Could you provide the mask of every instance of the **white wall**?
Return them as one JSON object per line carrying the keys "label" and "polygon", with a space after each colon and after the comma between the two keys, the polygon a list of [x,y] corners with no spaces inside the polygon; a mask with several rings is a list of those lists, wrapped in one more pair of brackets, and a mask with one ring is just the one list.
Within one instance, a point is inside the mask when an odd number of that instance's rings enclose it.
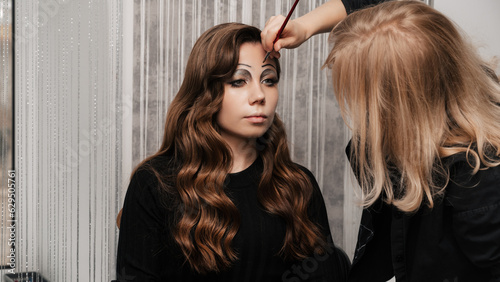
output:
{"label": "white wall", "polygon": [[[449,17],[463,29],[477,46],[482,57],[487,61],[491,60],[495,56],[500,59],[500,0],[481,0],[477,1],[463,0],[434,0],[434,8],[440,11]],[[497,74],[500,74],[500,63],[496,68]]]}

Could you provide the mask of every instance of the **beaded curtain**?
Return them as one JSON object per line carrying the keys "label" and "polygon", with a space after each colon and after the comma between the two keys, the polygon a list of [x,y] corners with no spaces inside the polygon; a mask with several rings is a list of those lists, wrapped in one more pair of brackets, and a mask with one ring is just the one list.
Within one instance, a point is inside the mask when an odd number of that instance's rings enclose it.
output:
{"label": "beaded curtain", "polygon": [[[166,111],[182,80],[186,62],[194,42],[207,29],[216,24],[235,21],[263,28],[267,19],[276,14],[287,15],[293,0],[40,0],[20,1],[0,0],[0,129],[3,135],[0,145],[1,173],[0,264],[5,265],[0,277],[4,282],[4,274],[10,271],[22,276],[24,272],[37,271],[50,281],[109,281],[115,278],[116,247],[118,235],[115,219],[122,206],[131,171],[144,158],[157,150],[161,142]],[[334,241],[352,257],[359,221],[359,210],[356,206],[351,171],[345,159],[344,148],[349,137],[333,95],[328,72],[320,69],[331,47],[325,34],[312,38],[295,50],[282,50],[281,64],[283,72],[279,87],[280,99],[277,111],[285,123],[293,159],[313,171],[322,190],[327,208]],[[15,229],[10,229],[8,206],[5,197],[8,179],[15,179]],[[327,0],[301,0],[292,17],[301,16]],[[15,239],[14,266],[9,266],[11,251],[4,238]],[[15,63],[15,97],[12,109],[12,76],[9,70],[12,59]],[[15,139],[3,138],[14,133]],[[14,9],[14,19],[10,15],[9,9]],[[15,178],[8,171],[15,168]],[[498,5],[496,1],[490,0],[489,5]],[[11,165],[14,155],[15,167]]]}
{"label": "beaded curtain", "polygon": [[[109,281],[115,278],[116,246],[118,235],[115,219],[122,205],[131,171],[142,159],[157,150],[162,138],[166,109],[179,88],[189,53],[196,39],[207,29],[216,24],[231,21],[242,22],[262,28],[269,16],[288,13],[293,1],[277,0],[137,0],[133,1],[113,0],[36,0],[15,2],[15,131],[17,198],[16,260],[15,273],[37,271],[50,281]],[[356,207],[352,198],[352,186],[344,151],[348,136],[332,92],[328,72],[320,69],[330,49],[326,34],[313,38],[294,50],[283,50],[281,59],[282,73],[278,111],[286,125],[293,160],[309,168],[315,175],[324,194],[334,241],[352,255],[357,231]],[[296,8],[293,18],[303,15],[326,1],[302,0]]]}
{"label": "beaded curtain", "polygon": [[34,0],[30,1],[15,1],[15,123],[17,200],[16,261],[14,272],[23,277],[23,272],[36,271],[50,281],[110,281],[115,275],[116,245],[118,230],[114,221],[121,201],[122,171],[122,121],[127,112],[122,107],[122,5],[123,1]]}
{"label": "beaded curtain", "polygon": [[[15,174],[13,164],[13,132],[12,89],[13,85],[12,78],[13,59],[12,32],[12,2],[9,0],[0,0],[0,208],[2,212],[0,216],[0,265],[8,265],[11,253],[10,249],[14,239],[9,237],[15,236],[15,221],[14,213],[9,213],[9,210],[13,210],[15,206],[15,198],[13,197],[15,190]],[[9,238],[11,240],[9,246]]]}

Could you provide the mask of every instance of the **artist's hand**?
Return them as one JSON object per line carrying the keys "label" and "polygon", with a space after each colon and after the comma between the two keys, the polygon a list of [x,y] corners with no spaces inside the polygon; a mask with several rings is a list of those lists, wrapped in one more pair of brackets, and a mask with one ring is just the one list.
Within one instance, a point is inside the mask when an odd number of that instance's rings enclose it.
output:
{"label": "artist's hand", "polygon": [[281,15],[271,17],[267,22],[261,34],[261,39],[263,47],[267,52],[272,50],[277,51],[272,53],[272,55],[284,48],[290,49],[295,48],[299,46],[308,39],[307,32],[305,28],[299,21],[295,20],[289,20],[285,28],[282,32],[280,37],[274,45],[274,50],[273,47],[273,43],[280,28],[285,19],[285,17]]}

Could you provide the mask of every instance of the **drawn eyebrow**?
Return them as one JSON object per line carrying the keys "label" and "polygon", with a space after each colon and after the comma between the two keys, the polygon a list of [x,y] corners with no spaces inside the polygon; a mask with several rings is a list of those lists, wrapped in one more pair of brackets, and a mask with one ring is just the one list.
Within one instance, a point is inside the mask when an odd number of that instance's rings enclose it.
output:
{"label": "drawn eyebrow", "polygon": [[[275,69],[277,68],[273,65],[269,63],[261,66],[262,67],[270,66],[273,67]],[[239,63],[238,65],[246,66],[247,67],[251,68],[253,67],[247,64]]]}
{"label": "drawn eyebrow", "polygon": [[262,65],[262,67],[270,66],[274,68],[276,71],[276,67],[274,65],[270,64],[264,64],[266,65]]}

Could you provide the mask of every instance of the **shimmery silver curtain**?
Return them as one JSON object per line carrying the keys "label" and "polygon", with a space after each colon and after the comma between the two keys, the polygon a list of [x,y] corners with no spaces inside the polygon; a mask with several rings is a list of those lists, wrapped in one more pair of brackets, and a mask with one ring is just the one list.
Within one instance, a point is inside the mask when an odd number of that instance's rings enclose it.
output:
{"label": "shimmery silver curtain", "polygon": [[[35,0],[15,2],[15,131],[17,198],[16,260],[15,273],[37,271],[50,281],[109,281],[115,278],[116,247],[118,231],[114,220],[121,207],[131,171],[140,160],[156,151],[161,141],[166,110],[181,83],[186,62],[192,46],[201,33],[215,24],[231,21],[242,22],[262,28],[269,17],[276,14],[286,14],[292,5],[292,0],[137,0],[133,1],[113,0]],[[330,49],[326,35],[314,37],[297,49],[283,51],[281,62],[283,70],[278,111],[286,124],[293,158],[313,171],[322,189],[329,215],[334,240],[352,256],[358,221],[344,149],[348,136],[332,92],[327,72],[320,69]],[[304,0],[299,2],[293,17],[301,16],[325,1]]]}
{"label": "shimmery silver curtain", "polygon": [[[218,23],[229,22],[241,22],[263,28],[268,17],[279,14],[286,15],[294,1],[290,0],[186,0],[180,1],[134,0],[134,67],[133,98],[134,102],[133,119],[133,163],[137,164],[141,160],[158,149],[162,138],[166,109],[181,84],[187,59],[196,39],[207,29]],[[295,161],[311,169],[315,175],[322,189],[329,215],[332,232],[335,242],[342,246],[352,255],[359,221],[359,210],[355,204],[349,168],[347,167],[344,149],[348,136],[332,91],[328,72],[320,69],[330,49],[326,34],[314,37],[295,50],[283,50],[281,62],[283,72],[279,87],[280,97],[278,112],[286,124],[292,154]],[[324,0],[304,0],[299,2],[293,14],[293,18],[304,14],[325,2]]]}
{"label": "shimmery silver curtain", "polygon": [[17,200],[16,261],[15,272],[21,277],[23,272],[36,271],[50,281],[110,281],[114,276],[117,231],[115,219],[121,204],[122,170],[122,139],[121,133],[123,116],[122,97],[122,1],[116,0],[97,1],[53,0],[15,1],[15,86]]}

